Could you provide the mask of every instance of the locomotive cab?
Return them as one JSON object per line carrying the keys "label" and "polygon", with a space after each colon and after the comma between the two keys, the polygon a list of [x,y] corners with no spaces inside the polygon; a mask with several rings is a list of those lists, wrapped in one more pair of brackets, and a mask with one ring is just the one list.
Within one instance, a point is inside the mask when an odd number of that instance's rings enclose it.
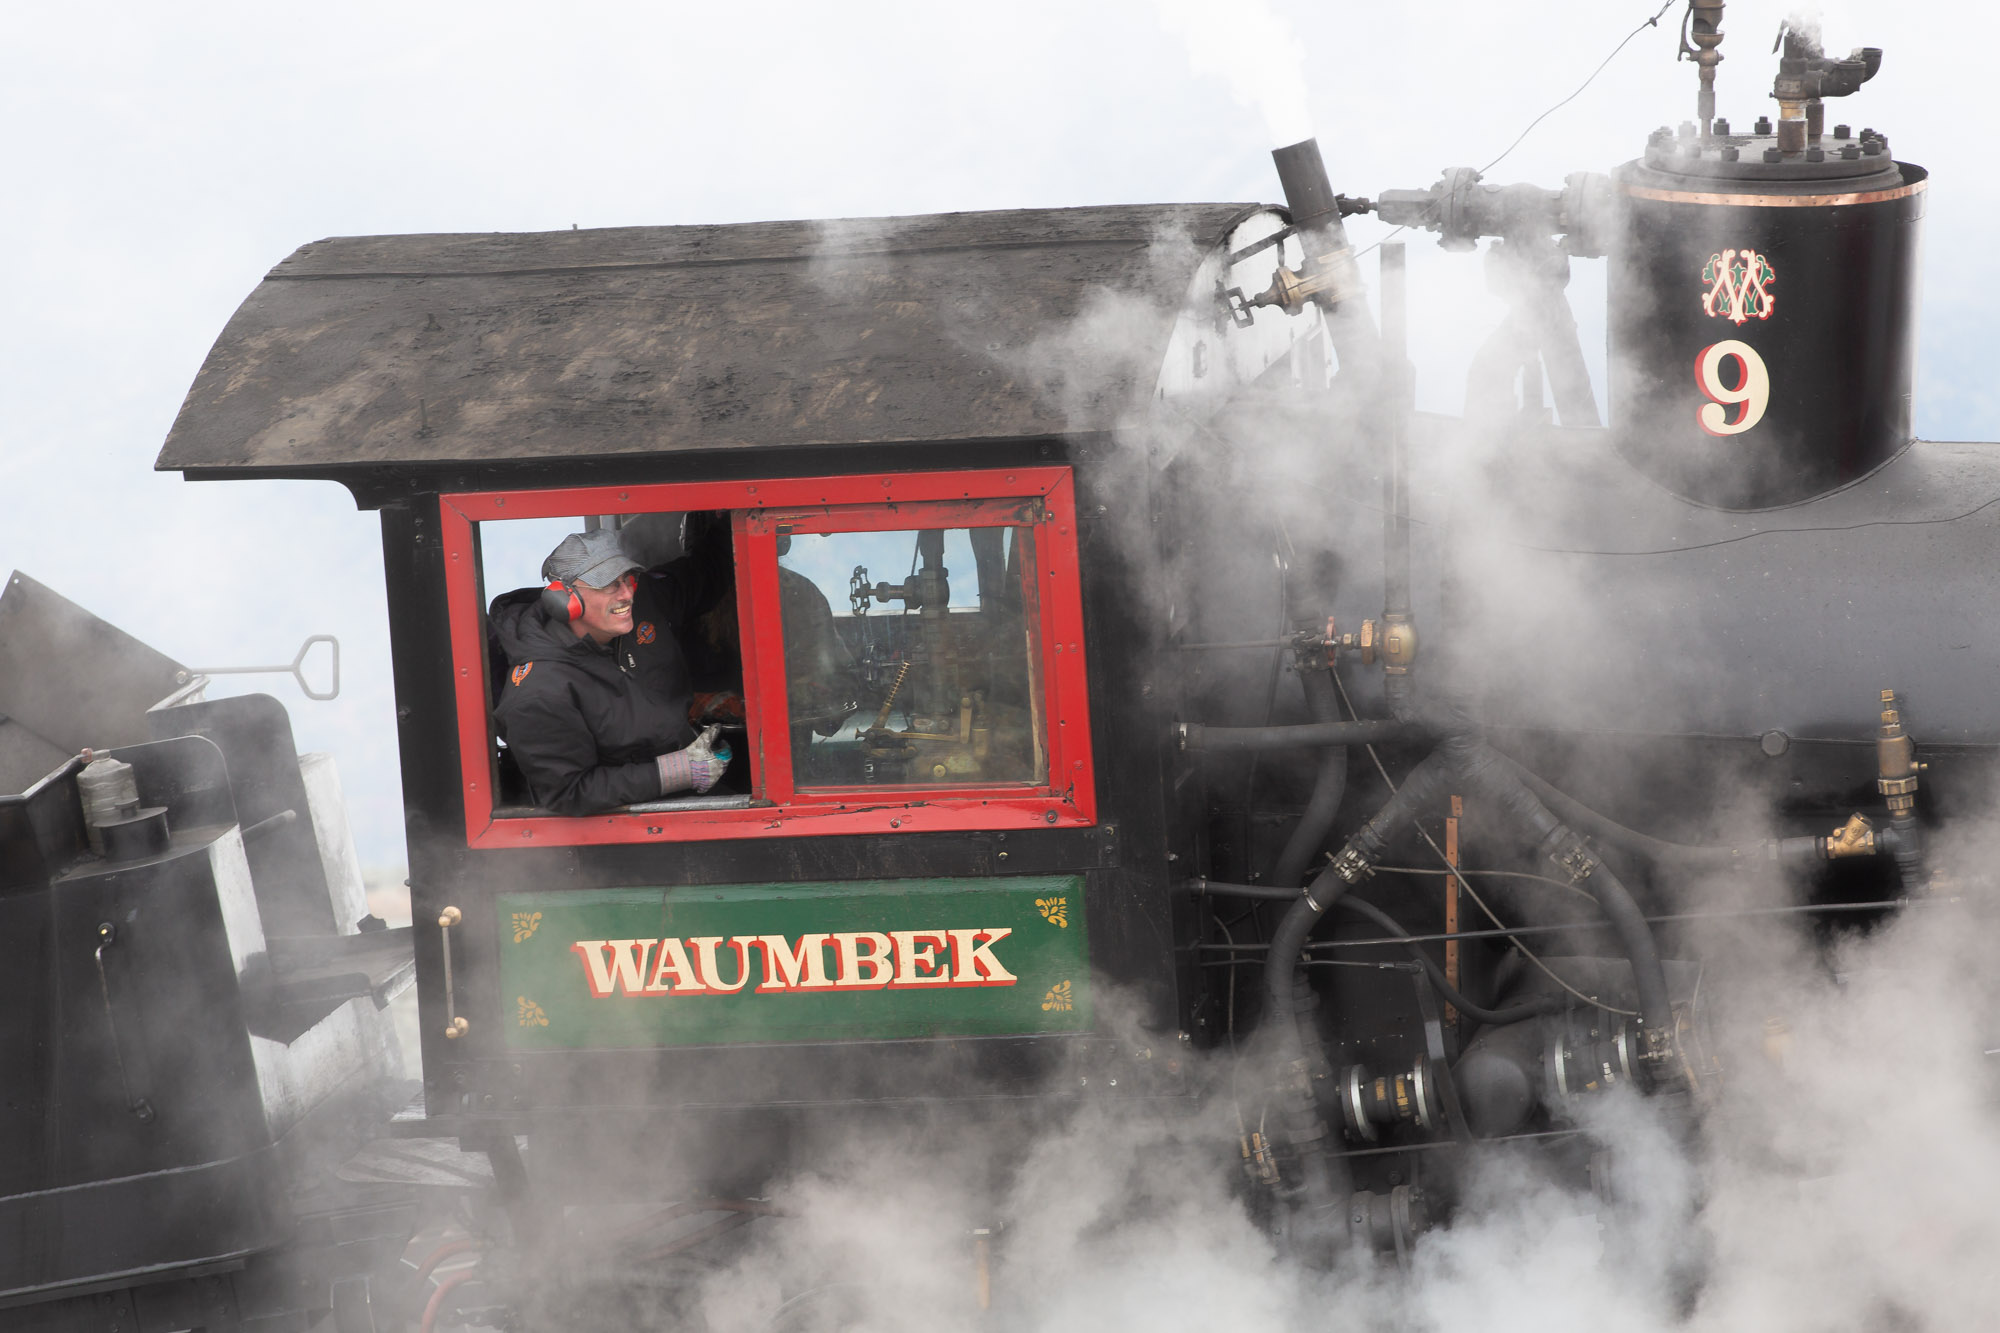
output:
{"label": "locomotive cab", "polygon": [[[1335,363],[1319,319],[1245,321],[1228,294],[1275,257],[1305,258],[1275,209],[1221,204],[947,215],[853,223],[650,228],[545,235],[353,238],[309,244],[273,271],[224,332],[192,391],[158,464],[196,479],[277,475],[339,480],[382,519],[408,827],[424,1060],[424,1118],[405,1132],[458,1135],[506,1154],[520,1131],[551,1156],[589,1158],[594,1123],[636,1123],[734,1171],[777,1150],[772,1108],[993,1106],[1091,1088],[1184,1098],[1188,959],[1165,947],[1189,907],[1174,895],[1169,678],[1155,669],[1172,569],[1124,539],[1149,527],[1159,501],[1147,477],[1159,419],[1186,433],[1261,380],[1327,391]],[[740,716],[715,715],[737,757],[714,790],[568,815],[537,804],[495,720],[496,703],[535,663],[510,659],[494,617],[536,593],[539,561],[567,532],[609,529],[648,571],[707,560],[714,594],[685,625],[635,624],[634,639],[674,633],[698,701],[740,696]],[[622,1141],[605,1170],[629,1174]]]}

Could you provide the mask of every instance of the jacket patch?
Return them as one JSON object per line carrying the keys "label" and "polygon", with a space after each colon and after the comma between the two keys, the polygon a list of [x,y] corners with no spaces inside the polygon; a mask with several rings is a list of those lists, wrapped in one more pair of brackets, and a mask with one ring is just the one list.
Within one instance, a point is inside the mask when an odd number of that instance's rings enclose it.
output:
{"label": "jacket patch", "polygon": [[656,627],[650,622],[643,621],[638,624],[636,631],[636,639],[639,644],[646,645],[655,642],[657,635]]}
{"label": "jacket patch", "polygon": [[511,683],[518,686],[525,680],[532,668],[534,662],[528,662],[515,667],[510,674]]}

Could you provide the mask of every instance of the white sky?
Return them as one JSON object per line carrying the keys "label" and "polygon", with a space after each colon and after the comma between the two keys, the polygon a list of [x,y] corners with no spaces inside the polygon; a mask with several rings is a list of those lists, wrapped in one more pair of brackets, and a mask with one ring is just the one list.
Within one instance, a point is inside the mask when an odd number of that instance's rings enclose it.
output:
{"label": "white sky", "polygon": [[[0,58],[0,256],[5,256],[0,371],[0,572],[18,567],[170,654],[197,665],[287,660],[307,633],[334,632],[346,648],[340,701],[309,703],[287,680],[262,684],[290,708],[302,746],[339,755],[364,861],[402,862],[401,817],[377,523],[331,483],[188,484],[149,469],[208,345],[264,272],[300,244],[331,235],[673,224],[1171,200],[1277,200],[1268,149],[1316,129],[1337,189],[1356,195],[1430,184],[1444,166],[1484,164],[1654,8],[1627,0],[1553,0],[1535,7],[1450,0],[1426,6],[1179,0],[1028,1],[981,7],[865,0],[809,4],[201,4],[17,7]],[[2000,436],[2000,407],[1988,387],[1996,265],[1982,228],[2000,195],[1985,147],[1997,6],[1937,3],[1827,6],[1827,46],[1884,46],[1881,76],[1828,117],[1884,129],[1898,154],[1932,169],[1917,425],[1930,438]],[[1547,185],[1633,157],[1651,127],[1692,115],[1694,70],[1673,62],[1678,5],[1493,173]],[[1469,354],[1495,316],[1476,258],[1444,256],[1420,236],[1411,247],[1414,334],[1424,406],[1455,411]],[[1772,37],[1786,5],[1734,0],[1727,12],[1720,109],[1741,123],[1768,108]],[[1572,290],[1587,348],[1602,342],[1600,266],[1580,262]]]}

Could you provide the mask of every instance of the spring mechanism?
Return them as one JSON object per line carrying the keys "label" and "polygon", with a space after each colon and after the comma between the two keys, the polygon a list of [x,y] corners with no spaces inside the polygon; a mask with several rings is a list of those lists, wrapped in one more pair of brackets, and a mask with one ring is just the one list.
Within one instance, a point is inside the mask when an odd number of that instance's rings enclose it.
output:
{"label": "spring mechanism", "polygon": [[911,669],[911,662],[906,660],[899,664],[896,675],[880,706],[872,730],[880,731],[887,727],[895,700]]}

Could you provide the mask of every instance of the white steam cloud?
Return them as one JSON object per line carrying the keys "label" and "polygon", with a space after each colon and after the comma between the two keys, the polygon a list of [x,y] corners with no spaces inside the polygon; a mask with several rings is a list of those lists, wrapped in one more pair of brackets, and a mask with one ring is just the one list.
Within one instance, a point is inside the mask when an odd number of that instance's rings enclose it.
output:
{"label": "white steam cloud", "polygon": [[1184,42],[1192,71],[1199,76],[1221,78],[1239,103],[1257,109],[1263,116],[1271,143],[1284,146],[1312,136],[1305,71],[1306,49],[1288,21],[1263,0],[1157,0],[1159,18],[1164,29]]}
{"label": "white steam cloud", "polygon": [[[1589,1174],[1523,1145],[1481,1148],[1450,1223],[1419,1237],[1407,1258],[1351,1258],[1329,1271],[1292,1260],[1259,1224],[1232,1178],[1235,1134],[1227,1095],[1201,1113],[1096,1100],[982,1137],[900,1132],[852,1141],[773,1190],[788,1216],[766,1220],[751,1247],[713,1269],[694,1304],[711,1333],[937,1330],[978,1327],[1044,1333],[1089,1328],[1294,1330],[1373,1327],[1405,1333],[1598,1333],[1857,1333],[1886,1329],[1965,1333],[1988,1328],[2000,1294],[2000,1215],[1990,1203],[2000,1172],[2000,1121],[1981,1043],[1995,1030],[1995,979],[1981,971],[1996,941],[1990,907],[1956,901],[1914,908],[1900,922],[1836,951],[1832,972],[1774,939],[1779,965],[1717,1004],[1729,1075],[1698,1117],[1674,1101],[1621,1092],[1584,1106],[1578,1123],[1594,1156]],[[1244,1113],[1258,1116],[1258,1078],[1246,1070],[1240,1086]]]}

